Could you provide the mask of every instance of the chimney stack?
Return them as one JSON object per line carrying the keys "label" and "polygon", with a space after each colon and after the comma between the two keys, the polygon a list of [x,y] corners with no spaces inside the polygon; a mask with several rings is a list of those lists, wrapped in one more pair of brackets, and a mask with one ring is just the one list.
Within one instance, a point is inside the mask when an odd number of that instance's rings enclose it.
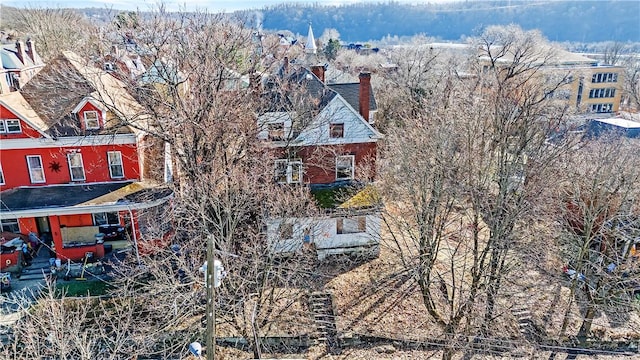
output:
{"label": "chimney stack", "polygon": [[315,66],[311,66],[311,70],[319,79],[322,83],[325,83],[325,67],[322,65],[313,65]]}
{"label": "chimney stack", "polygon": [[34,63],[35,65],[36,61],[36,56],[34,42],[33,40],[29,38],[26,42],[26,50],[29,56]]}
{"label": "chimney stack", "polygon": [[23,42],[19,41],[15,41],[17,42],[15,43],[17,55],[20,61],[24,64],[26,60],[25,48]]}
{"label": "chimney stack", "polygon": [[368,122],[370,121],[369,117],[370,101],[370,86],[371,72],[361,72],[359,76],[360,83],[359,88],[359,112],[364,119]]}

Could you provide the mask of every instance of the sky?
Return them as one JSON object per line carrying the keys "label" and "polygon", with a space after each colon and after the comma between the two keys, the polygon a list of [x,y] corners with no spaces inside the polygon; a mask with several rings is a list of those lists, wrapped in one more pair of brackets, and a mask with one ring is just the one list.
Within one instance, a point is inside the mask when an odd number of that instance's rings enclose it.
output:
{"label": "sky", "polygon": [[[311,4],[316,3],[324,5],[343,5],[356,3],[369,2],[378,3],[382,0],[272,0],[163,0],[169,10],[185,10],[206,9],[210,12],[226,12],[245,9],[258,9],[268,5],[275,5],[281,3],[288,3]],[[138,9],[142,11],[148,10],[159,2],[155,0],[0,0],[1,4],[9,6],[22,7],[32,7],[39,8],[43,7],[60,8],[85,8],[89,7],[110,8],[121,10],[134,10]],[[456,0],[429,0],[425,1],[411,0],[394,0],[403,3],[421,3],[450,2]]]}

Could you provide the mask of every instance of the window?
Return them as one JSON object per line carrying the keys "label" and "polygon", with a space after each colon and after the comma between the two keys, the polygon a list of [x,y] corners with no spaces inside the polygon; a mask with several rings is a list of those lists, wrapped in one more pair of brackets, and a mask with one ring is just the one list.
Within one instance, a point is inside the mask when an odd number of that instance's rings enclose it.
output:
{"label": "window", "polygon": [[344,124],[342,123],[338,123],[334,124],[330,124],[330,137],[333,138],[343,138],[344,136]]}
{"label": "window", "polygon": [[279,122],[277,123],[271,123],[267,124],[268,132],[268,139],[272,141],[280,141],[285,140],[285,129],[284,124],[283,122]]}
{"label": "window", "polygon": [[6,120],[0,120],[0,133],[21,133],[21,128],[20,121],[16,119],[8,119]]}
{"label": "window", "polygon": [[344,156],[338,156],[336,159],[336,180],[348,180],[354,178],[354,155],[346,155]]}
{"label": "window", "polygon": [[337,219],[336,224],[336,230],[337,234],[361,233],[366,231],[366,217],[364,216],[353,218],[341,218]]}
{"label": "window", "polygon": [[20,233],[20,229],[19,227],[18,220],[16,219],[2,219],[0,222],[0,229],[3,231],[11,232],[12,233]]}
{"label": "window", "polygon": [[1,164],[0,167],[0,185],[4,185],[5,183],[4,175],[2,169]]}
{"label": "window", "polygon": [[290,161],[286,159],[280,159],[275,161],[274,170],[275,168],[275,180],[279,183],[301,183],[303,178],[302,172],[303,170],[303,165],[301,161]]}
{"label": "window", "polygon": [[123,164],[122,159],[121,152],[117,151],[112,151],[107,153],[108,158],[109,168],[111,178],[124,178]]}
{"label": "window", "polygon": [[597,89],[591,89],[589,93],[589,98],[610,98],[615,97],[616,89],[614,88],[601,88]]}
{"label": "window", "polygon": [[592,83],[615,82],[617,82],[618,77],[618,73],[596,73],[592,75]]}
{"label": "window", "polygon": [[29,171],[30,178],[32,183],[42,183],[46,182],[44,173],[44,169],[43,169],[41,156],[37,155],[33,155],[31,156],[27,156],[27,160]]}
{"label": "window", "polygon": [[613,106],[613,104],[609,103],[605,104],[591,104],[590,109],[591,112],[600,113],[608,113],[612,112]]}
{"label": "window", "polygon": [[82,157],[80,153],[72,153],[67,155],[70,172],[72,181],[85,181],[85,174],[83,166]]}
{"label": "window", "polygon": [[104,212],[102,213],[94,213],[93,216],[93,222],[95,226],[120,224],[118,212]]}
{"label": "window", "polygon": [[98,112],[96,111],[86,111],[83,113],[84,119],[85,129],[99,129],[100,127],[99,121],[98,118]]}

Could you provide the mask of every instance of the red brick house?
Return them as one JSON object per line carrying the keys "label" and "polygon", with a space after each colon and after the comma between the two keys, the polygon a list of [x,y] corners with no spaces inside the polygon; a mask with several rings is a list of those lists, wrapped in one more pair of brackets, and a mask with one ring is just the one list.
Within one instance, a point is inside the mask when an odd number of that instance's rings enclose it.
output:
{"label": "red brick house", "polygon": [[[138,245],[137,249],[146,250],[154,243],[148,241],[162,239],[170,230],[170,224],[159,220],[170,218],[161,214],[170,202],[171,191],[158,186],[167,172],[161,152],[149,147],[150,142],[148,135],[139,129],[145,120],[141,107],[125,90],[125,85],[103,70],[85,65],[77,55],[67,52],[50,63],[19,91],[0,95],[0,228],[3,232],[27,234],[34,231],[39,237],[51,236],[56,255],[60,259],[80,260],[89,252],[99,257],[104,254],[104,245],[96,234],[103,233],[106,238],[127,237]],[[4,266],[10,254],[0,254],[0,266]],[[116,231],[125,228],[126,232]]]}
{"label": "red brick house", "polygon": [[[280,158],[274,164],[276,182],[285,183],[326,184],[343,181],[359,180],[368,181],[374,177],[377,148],[377,143],[383,136],[372,127],[372,114],[377,109],[371,86],[369,73],[360,73],[360,82],[347,84],[324,84],[324,66],[313,66],[310,70],[302,68],[289,72],[289,65],[286,59],[282,72],[282,81],[274,85],[267,85],[270,95],[269,108],[261,113],[258,120],[260,128],[259,137],[267,147],[274,149]],[[292,95],[287,91],[291,88],[301,89],[297,95]],[[290,104],[305,102],[306,106],[297,107]],[[291,100],[296,96],[302,99]]]}

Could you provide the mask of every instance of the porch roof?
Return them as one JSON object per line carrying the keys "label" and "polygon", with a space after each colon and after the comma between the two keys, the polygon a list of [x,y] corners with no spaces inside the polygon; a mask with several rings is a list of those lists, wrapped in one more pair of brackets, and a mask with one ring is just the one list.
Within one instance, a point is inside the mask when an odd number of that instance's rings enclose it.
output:
{"label": "porch roof", "polygon": [[[42,216],[81,214],[99,212],[143,209],[156,206],[168,200],[173,195],[167,188],[158,188],[154,185],[141,182],[120,182],[77,184],[70,184],[34,187],[21,187],[0,192],[0,218],[18,218]],[[148,195],[141,198],[138,193]]]}

